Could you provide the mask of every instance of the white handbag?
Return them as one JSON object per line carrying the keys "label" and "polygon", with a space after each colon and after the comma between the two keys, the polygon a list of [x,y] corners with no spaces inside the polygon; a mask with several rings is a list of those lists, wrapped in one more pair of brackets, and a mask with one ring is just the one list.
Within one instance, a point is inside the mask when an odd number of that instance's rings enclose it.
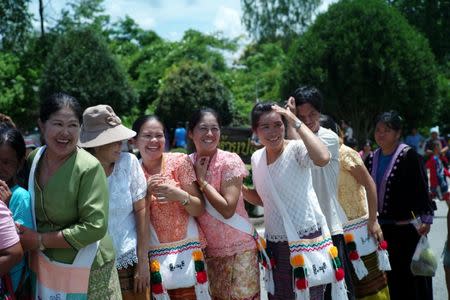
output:
{"label": "white handbag", "polygon": [[160,243],[153,225],[150,223],[151,236],[149,253],[150,267],[151,269],[152,293],[156,300],[170,299],[167,290],[190,287],[195,286],[197,299],[209,300],[210,298],[205,264],[198,235],[197,225],[193,217],[190,215],[188,224],[187,235],[185,239],[179,241],[168,243]]}
{"label": "white handbag", "polygon": [[368,221],[368,217],[367,216],[347,222],[343,227],[345,240],[347,248],[349,251],[349,257],[359,281],[368,275],[368,271],[361,258],[361,256],[365,256],[375,252],[377,252],[378,264],[378,268],[383,271],[389,271],[391,268],[389,261],[388,253],[386,249],[386,242],[378,244],[375,238],[370,235],[367,227]]}

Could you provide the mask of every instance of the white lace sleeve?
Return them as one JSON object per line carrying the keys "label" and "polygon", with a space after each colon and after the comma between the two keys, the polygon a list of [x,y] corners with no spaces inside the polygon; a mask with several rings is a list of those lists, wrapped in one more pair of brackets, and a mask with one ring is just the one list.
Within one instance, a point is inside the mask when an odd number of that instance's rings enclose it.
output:
{"label": "white lace sleeve", "polygon": [[133,203],[145,197],[147,192],[147,182],[145,176],[137,158],[132,154],[130,154],[131,159],[130,170],[131,183],[130,185],[131,195]]}

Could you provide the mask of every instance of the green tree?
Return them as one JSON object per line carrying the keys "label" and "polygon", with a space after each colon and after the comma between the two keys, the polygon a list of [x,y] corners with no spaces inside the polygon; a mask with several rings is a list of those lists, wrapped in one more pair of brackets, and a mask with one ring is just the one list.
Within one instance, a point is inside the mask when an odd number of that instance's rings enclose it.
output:
{"label": "green tree", "polygon": [[24,95],[24,91],[25,79],[20,75],[18,71],[20,64],[19,58],[11,53],[0,52],[0,112],[10,115],[15,122],[19,124],[21,123],[20,117],[24,112],[26,107],[26,103]]}
{"label": "green tree", "polygon": [[437,70],[433,55],[425,38],[414,30],[398,12],[381,0],[343,0],[330,6],[327,12],[318,16],[314,24],[290,48],[284,73],[282,93],[286,98],[299,85],[308,84],[316,86],[323,92],[325,99],[325,112],[352,122],[356,137],[361,141],[367,137],[372,128],[374,115],[386,110],[395,109],[403,115],[408,123],[420,128],[432,120],[438,99],[437,90]]}
{"label": "green tree", "polygon": [[138,109],[142,112],[146,111],[149,105],[151,105],[158,97],[158,90],[160,86],[161,80],[167,68],[170,66],[167,61],[167,55],[174,48],[172,43],[161,40],[145,47],[138,52],[136,54],[131,60],[130,66],[128,70],[129,75],[132,79],[132,83],[138,94]]}
{"label": "green tree", "polygon": [[425,1],[421,0],[386,0],[392,5],[398,9],[407,19],[409,22],[428,38],[431,47],[438,61],[443,62],[450,59],[450,1],[446,0],[429,0]]}
{"label": "green tree", "polygon": [[218,111],[222,119],[223,125],[230,124],[232,120],[233,110],[231,98],[231,94],[218,78],[217,79],[206,66],[195,62],[185,62],[177,66],[173,66],[163,78],[159,91],[159,96],[156,105],[156,113],[165,123],[170,128],[175,127],[177,121],[183,122],[188,121],[193,112],[197,109],[204,107],[210,107]]}
{"label": "green tree", "polygon": [[139,95],[138,107],[140,111],[145,111],[158,97],[158,90],[162,82],[161,80],[168,69],[175,65],[179,65],[186,61],[202,63],[206,65],[213,73],[221,78],[229,71],[222,51],[236,50],[237,42],[222,38],[218,35],[207,35],[194,30],[187,30],[181,41],[177,42],[166,41],[158,37],[153,39],[153,42],[143,47],[132,57],[129,65],[128,72]]}
{"label": "green tree", "polygon": [[450,133],[450,125],[448,121],[450,114],[450,61],[448,61],[446,65],[442,66],[442,69],[447,70],[447,72],[441,72],[438,76],[438,84],[439,102],[438,109],[436,109],[438,116],[436,121],[441,127],[443,132]]}
{"label": "green tree", "polygon": [[28,9],[29,0],[0,0],[0,49],[5,50],[9,50],[20,51],[25,43],[28,35],[31,30],[31,16]]}
{"label": "green tree", "polygon": [[237,114],[236,121],[241,124],[249,124],[250,112],[256,101],[280,101],[280,93],[281,79],[286,55],[283,50],[279,41],[275,43],[257,43],[248,45],[243,54],[236,63],[236,67],[232,71],[232,83],[230,87],[235,99],[235,105]]}
{"label": "green tree", "polygon": [[105,41],[99,33],[90,28],[85,29],[70,31],[60,37],[56,42],[51,53],[48,56],[46,64],[41,81],[40,91],[41,97],[45,97],[52,93],[59,91],[64,91],[76,97],[80,102],[83,107],[86,107],[98,104],[110,104],[118,114],[126,113],[135,103],[136,96],[129,84],[127,80],[126,73],[111,54]]}
{"label": "green tree", "polygon": [[107,37],[109,35],[110,19],[109,15],[104,14],[105,8],[102,6],[103,0],[74,0],[67,3],[68,8],[63,8],[61,12],[61,16],[54,27],[51,30],[62,35],[68,31],[80,29],[85,27],[89,27],[94,30],[103,34]]}
{"label": "green tree", "polygon": [[280,38],[288,40],[294,36],[302,33],[311,22],[314,13],[320,5],[321,0],[241,0],[241,4],[243,12],[243,16],[242,20],[244,25],[251,35],[256,41],[271,42],[281,39]]}

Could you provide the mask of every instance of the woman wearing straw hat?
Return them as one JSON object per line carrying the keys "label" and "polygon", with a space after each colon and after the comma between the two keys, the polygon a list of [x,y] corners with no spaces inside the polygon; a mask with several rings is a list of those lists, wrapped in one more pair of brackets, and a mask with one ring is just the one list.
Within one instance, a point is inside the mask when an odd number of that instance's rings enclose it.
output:
{"label": "woman wearing straw hat", "polygon": [[144,174],[136,157],[128,152],[121,152],[122,141],[133,138],[137,133],[122,125],[120,119],[109,105],[97,105],[86,109],[83,114],[83,123],[80,136],[80,145],[85,148],[99,160],[108,178],[109,190],[109,212],[108,231],[113,241],[116,254],[116,267],[118,271],[123,299],[150,299],[149,286],[149,275],[147,249],[149,233],[148,229],[146,203],[147,184]]}

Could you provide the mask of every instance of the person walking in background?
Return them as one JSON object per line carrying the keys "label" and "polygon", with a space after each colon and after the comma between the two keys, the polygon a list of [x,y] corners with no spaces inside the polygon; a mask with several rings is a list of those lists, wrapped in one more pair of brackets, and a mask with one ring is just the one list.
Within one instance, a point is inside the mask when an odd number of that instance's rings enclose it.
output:
{"label": "person walking in background", "polygon": [[441,144],[441,154],[446,155],[448,148],[447,141],[443,138],[439,136],[439,126],[435,126],[430,129],[430,138],[426,141],[425,148],[425,153],[428,157],[429,156],[433,155],[433,147],[434,149],[433,142],[438,140]]}
{"label": "person walking in background", "polygon": [[186,140],[187,136],[187,133],[185,128],[181,122],[177,122],[177,125],[174,133],[174,137],[172,145],[172,147],[183,148],[185,149],[187,146]]}
{"label": "person walking in background", "polygon": [[[193,218],[201,215],[204,211],[204,205],[203,198],[196,182],[196,176],[192,163],[187,155],[183,153],[163,153],[165,144],[164,125],[156,116],[144,116],[137,119],[133,124],[132,128],[137,134],[132,141],[139,151],[142,158],[141,165],[148,183],[148,191],[150,199],[150,222],[160,243],[172,243],[186,239],[190,222]],[[167,290],[171,300],[193,300],[197,298],[194,286]],[[163,279],[163,283],[167,284],[168,278]],[[207,245],[203,240],[202,249]],[[157,292],[152,287],[152,293]],[[190,276],[195,274],[186,274]]]}
{"label": "person walking in background", "polygon": [[80,146],[85,148],[99,160],[108,178],[109,196],[109,209],[108,232],[113,241],[116,254],[115,265],[118,271],[123,299],[150,299],[149,287],[150,283],[150,277],[148,255],[148,246],[150,234],[148,224],[148,214],[146,202],[147,186],[146,179],[137,159],[133,154],[121,151],[122,143],[134,137],[137,133],[122,125],[120,119],[109,105],[97,105],[86,109],[83,114],[83,123],[80,136]]}
{"label": "person walking in background", "polygon": [[[377,201],[376,186],[372,178],[366,168],[361,158],[357,152],[343,143],[343,135],[338,126],[331,117],[322,115],[321,120],[321,126],[332,130],[340,136],[339,160],[340,164],[340,168],[338,190],[338,199],[346,215],[349,222],[344,225],[344,230],[349,230],[345,233],[347,237],[346,242],[350,244],[349,236],[353,237],[354,250],[359,255],[367,274],[359,279],[354,267],[351,270],[356,298],[367,300],[386,300],[390,299],[386,273],[379,269],[377,251],[378,243],[383,242],[383,236],[381,228],[377,220]],[[375,240],[372,244],[374,249],[372,253],[362,256],[361,250],[366,251],[367,241],[363,242],[355,236],[358,234],[355,229],[359,224],[367,222],[367,231]]]}
{"label": "person walking in background", "polygon": [[[327,147],[331,157],[330,162],[325,166],[321,168],[315,168],[311,170],[314,190],[317,195],[321,209],[325,216],[332,235],[333,243],[338,249],[339,257],[343,264],[345,272],[345,280],[350,299],[354,299],[354,293],[350,271],[351,267],[349,260],[344,238],[342,224],[346,223],[347,219],[343,210],[338,200],[339,156],[339,137],[332,131],[320,126],[320,120],[323,103],[322,95],[315,87],[303,86],[295,90],[289,99],[287,105],[290,111],[296,115]],[[287,131],[288,138],[293,139],[301,139],[293,124],[289,124]],[[326,299],[331,298],[330,288],[330,284],[327,288]]]}
{"label": "person walking in background", "polygon": [[417,131],[417,128],[413,127],[410,134],[405,137],[405,144],[409,145],[410,147],[416,151],[419,155],[423,155],[424,154],[423,147],[425,142],[425,138]]}
{"label": "person walking in background", "polygon": [[366,161],[365,160],[371,153],[372,155],[372,142],[368,139],[367,139],[363,146],[363,147],[359,152],[360,158],[361,156],[362,161]]}
{"label": "person walking in background", "polygon": [[[17,129],[5,126],[0,126],[0,190],[10,195],[9,200],[4,196],[0,196],[0,198],[8,207],[12,213],[12,216],[15,222],[29,228],[33,228],[31,205],[30,195],[28,191],[18,185],[17,176],[24,164],[25,158],[25,143],[21,134]],[[28,267],[24,256],[21,262],[16,265],[11,269],[10,273],[13,289],[15,292],[16,296],[24,298],[29,291],[30,287]]]}
{"label": "person walking in background", "polygon": [[450,201],[450,193],[448,189],[447,177],[450,177],[450,171],[444,166],[448,165],[447,157],[442,154],[441,147],[441,142],[436,140],[433,143],[433,154],[428,159],[425,164],[426,167],[429,171],[429,178],[431,199],[438,198],[446,201]]}
{"label": "person walking in background", "polygon": [[[207,240],[206,259],[210,281],[211,294],[214,299],[229,299],[240,300],[260,299],[260,287],[259,270],[256,245],[252,235],[241,231],[225,223],[222,218],[215,217],[217,212],[225,219],[230,219],[237,213],[242,221],[249,223],[241,191],[243,179],[248,173],[245,165],[237,154],[217,149],[220,139],[220,117],[214,110],[207,108],[195,112],[190,120],[188,134],[195,146],[195,152],[191,155],[195,168],[197,180],[205,197],[207,208],[207,212],[198,218],[199,225],[205,234]],[[208,213],[213,209],[212,214]]]}
{"label": "person walking in background", "polygon": [[[270,300],[277,299],[281,300],[295,299],[293,276],[293,269],[291,265],[287,231],[284,225],[283,218],[289,218],[295,228],[294,229],[301,239],[310,239],[317,238],[329,231],[326,220],[320,208],[318,200],[313,188],[311,173],[311,169],[320,166],[324,166],[330,161],[330,156],[325,145],[290,111],[270,103],[258,103],[253,107],[251,115],[252,129],[258,136],[260,142],[264,147],[256,151],[252,157],[253,181],[256,189],[243,188],[244,196],[246,200],[255,205],[264,206],[265,235],[267,239],[267,247],[276,263],[276,268],[273,269],[273,276],[275,285],[274,294],[268,294]],[[285,130],[283,117],[297,130],[302,140],[284,140]],[[325,285],[317,285],[309,289],[310,299],[323,299]],[[277,201],[286,206],[287,216],[278,208]],[[269,180],[273,182],[274,190],[269,186],[264,180]],[[266,173],[266,169],[268,173],[264,176],[262,172]]]}
{"label": "person walking in background", "polygon": [[[78,256],[77,263],[94,261],[82,270],[89,270],[87,286],[84,286],[84,281],[79,282],[81,293],[92,299],[122,299],[115,263],[114,251],[111,239],[107,233],[108,219],[108,187],[105,173],[99,161],[85,150],[77,147],[83,110],[76,99],[64,93],[56,93],[42,100],[38,122],[46,145],[31,153],[28,160],[31,165],[29,191],[31,195],[34,220],[36,231],[20,225],[20,233],[21,242],[25,249],[32,250],[31,260],[37,262],[31,264],[33,272],[41,274],[38,278],[38,296],[46,293],[49,281],[64,280],[73,272],[78,272],[79,268],[71,265]],[[62,271],[58,267],[58,263],[71,264]],[[45,273],[49,268],[59,270]],[[71,291],[54,291],[58,293]],[[44,273],[48,277],[41,277]]]}
{"label": "person walking in background", "polygon": [[[430,231],[430,227],[433,221],[434,209],[433,202],[429,199],[427,180],[423,165],[417,153],[410,147],[400,142],[403,119],[394,111],[384,112],[377,116],[375,124],[375,140],[379,147],[375,152],[366,159],[365,163],[371,175],[377,186],[378,210],[378,220],[380,224],[385,238],[389,246],[389,256],[392,270],[387,272],[389,290],[391,299],[415,299],[419,300],[432,299],[432,277],[416,276],[412,274],[410,267],[413,254],[421,235],[426,235]],[[417,230],[412,223],[414,215],[420,217],[420,225]]]}
{"label": "person walking in background", "polygon": [[[352,140],[356,140],[353,136],[353,129],[350,125],[350,123],[344,120],[341,120],[341,122],[340,126],[342,129],[344,133],[344,144],[348,146],[350,145],[348,143]],[[353,148],[352,146],[349,147]]]}

